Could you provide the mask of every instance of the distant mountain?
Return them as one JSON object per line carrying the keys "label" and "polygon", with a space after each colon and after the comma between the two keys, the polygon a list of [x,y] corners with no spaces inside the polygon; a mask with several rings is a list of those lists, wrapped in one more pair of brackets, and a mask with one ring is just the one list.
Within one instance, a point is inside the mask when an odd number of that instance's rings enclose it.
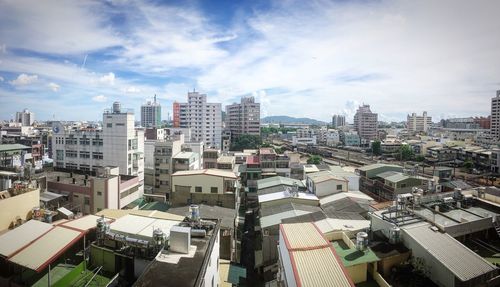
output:
{"label": "distant mountain", "polygon": [[279,123],[283,124],[298,123],[312,125],[324,125],[328,123],[321,121],[319,121],[314,119],[306,118],[298,118],[287,116],[269,116],[261,119],[261,123]]}

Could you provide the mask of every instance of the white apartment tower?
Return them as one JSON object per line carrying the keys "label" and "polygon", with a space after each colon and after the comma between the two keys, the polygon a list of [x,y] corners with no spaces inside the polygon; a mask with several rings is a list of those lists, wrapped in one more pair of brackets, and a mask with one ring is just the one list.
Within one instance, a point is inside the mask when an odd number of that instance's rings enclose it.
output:
{"label": "white apartment tower", "polygon": [[144,130],[135,130],[134,123],[134,114],[132,110],[122,111],[120,103],[114,102],[112,110],[105,110],[103,117],[103,129],[74,129],[66,128],[59,122],[55,122],[53,126],[52,147],[55,167],[68,169],[72,169],[90,172],[90,171],[97,172],[99,167],[114,166],[119,167],[119,173],[123,175],[137,176],[141,185],[141,193],[143,189],[142,184],[144,180]]}
{"label": "white apartment tower", "polygon": [[27,109],[25,109],[21,112],[16,112],[16,122],[21,123],[22,126],[29,126],[33,125],[34,121],[35,115],[33,112],[29,112],[29,110]]}
{"label": "white apartment tower", "polygon": [[233,141],[240,136],[246,134],[260,136],[260,103],[255,103],[255,100],[253,96],[248,97],[242,97],[239,104],[235,103],[231,105],[226,106],[226,128],[231,131],[231,136]]}
{"label": "white apartment tower", "polygon": [[345,115],[333,115],[332,118],[332,124],[333,128],[338,128],[346,125]]}
{"label": "white apartment tower", "polygon": [[[205,146],[220,149],[221,147],[222,121],[221,103],[207,103],[207,98],[206,94],[201,94],[198,92],[192,91],[194,92],[188,92],[188,103],[177,103],[179,110],[179,116],[178,118],[180,127],[187,127],[191,128],[191,140],[197,142],[204,142]],[[174,115],[174,121],[176,120]]]}
{"label": "white apartment tower", "polygon": [[161,125],[161,106],[159,102],[157,102],[157,99],[155,94],[154,98],[154,102],[149,101],[144,105],[141,106],[141,126],[144,127],[160,127]]}
{"label": "white apartment tower", "polygon": [[491,109],[491,121],[490,132],[494,139],[496,139],[500,141],[500,90],[496,91],[496,95],[497,96],[492,98]]}
{"label": "white apartment tower", "polygon": [[355,129],[358,133],[359,137],[363,140],[367,141],[377,139],[377,130],[378,126],[377,125],[378,117],[377,113],[372,113],[369,105],[361,105],[358,109],[354,117],[354,125]]}
{"label": "white apartment tower", "polygon": [[407,125],[408,131],[413,132],[427,132],[431,126],[432,124],[432,119],[429,115],[428,117],[426,111],[424,111],[422,115],[423,116],[419,116],[415,113],[411,113],[413,114],[407,116]]}

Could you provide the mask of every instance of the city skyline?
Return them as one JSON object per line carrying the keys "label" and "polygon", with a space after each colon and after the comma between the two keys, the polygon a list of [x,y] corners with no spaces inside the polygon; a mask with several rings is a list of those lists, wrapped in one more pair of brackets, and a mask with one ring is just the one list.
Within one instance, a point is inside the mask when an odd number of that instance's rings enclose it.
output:
{"label": "city skyline", "polygon": [[303,116],[329,122],[332,114],[345,114],[350,123],[358,105],[369,104],[382,121],[404,121],[408,113],[426,111],[437,121],[444,117],[489,116],[491,99],[500,88],[500,40],[495,36],[500,27],[500,20],[495,14],[500,6],[497,2],[436,1],[402,2],[376,1],[318,1],[303,3],[298,1],[278,2],[252,1],[235,3],[222,1],[175,3],[117,1],[74,3],[44,2],[43,6],[30,1],[0,1],[0,111],[3,120],[14,118],[15,112],[28,108],[40,120],[70,120],[99,120],[99,115],[116,100],[139,113],[141,104],[156,94],[165,111],[163,119],[172,111],[172,101],[182,102],[188,92],[194,88],[224,106],[239,101],[241,96],[253,95],[261,105],[262,116],[279,115]]}

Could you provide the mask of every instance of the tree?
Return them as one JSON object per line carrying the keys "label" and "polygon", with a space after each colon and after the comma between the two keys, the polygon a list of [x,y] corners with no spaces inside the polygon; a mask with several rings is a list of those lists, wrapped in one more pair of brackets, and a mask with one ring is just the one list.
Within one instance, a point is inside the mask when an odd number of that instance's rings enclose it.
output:
{"label": "tree", "polygon": [[307,161],[308,164],[320,164],[322,162],[322,158],[320,156],[316,155],[312,155],[312,157],[311,155]]}
{"label": "tree", "polygon": [[260,147],[261,145],[261,140],[260,136],[244,134],[244,135],[239,136],[235,141],[231,143],[231,150],[240,151],[244,149],[256,149]]}
{"label": "tree", "polygon": [[408,145],[402,145],[399,150],[398,158],[403,161],[407,161],[413,159],[414,155],[413,149]]}
{"label": "tree", "polygon": [[423,162],[425,159],[426,158],[422,155],[417,155],[415,159],[415,160],[419,162]]}
{"label": "tree", "polygon": [[376,140],[372,142],[372,151],[373,155],[381,155],[382,151],[381,153],[381,142],[378,140]]}

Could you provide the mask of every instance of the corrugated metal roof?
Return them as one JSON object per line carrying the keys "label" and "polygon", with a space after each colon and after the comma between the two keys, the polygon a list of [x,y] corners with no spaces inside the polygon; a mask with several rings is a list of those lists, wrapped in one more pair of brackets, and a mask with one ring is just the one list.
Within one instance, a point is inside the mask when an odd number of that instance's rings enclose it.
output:
{"label": "corrugated metal roof", "polygon": [[430,229],[430,224],[419,224],[415,225],[411,225],[403,228],[403,232],[407,233],[410,237],[423,247],[433,257],[447,268],[457,277],[464,282],[490,272],[491,272],[497,268],[491,264],[458,241],[446,233],[436,232]]}
{"label": "corrugated metal roof", "polygon": [[114,222],[110,224],[110,230],[119,233],[127,235],[133,235],[141,237],[146,240],[149,240],[153,235],[153,230],[157,228],[161,229],[167,237],[169,236],[171,227],[179,224],[179,221],[175,221],[141,216],[133,215],[129,214],[118,219]]}
{"label": "corrugated metal roof", "polygon": [[358,231],[366,229],[370,227],[370,221],[366,220],[356,220],[342,219],[326,218],[315,223],[322,233],[324,234],[335,231]]}
{"label": "corrugated metal roof", "polygon": [[1,144],[0,147],[0,152],[11,151],[15,150],[30,149],[31,147],[20,144]]}
{"label": "corrugated metal roof", "polygon": [[320,205],[324,205],[328,203],[343,199],[344,198],[350,198],[354,201],[359,202],[367,202],[373,201],[373,198],[359,191],[350,191],[346,192],[341,192],[321,198],[320,201]]}
{"label": "corrugated metal roof", "polygon": [[63,227],[56,226],[48,232],[10,258],[9,261],[37,272],[41,271],[50,263],[57,259],[57,255],[61,254],[75,243],[78,239],[82,237],[83,233],[78,231]]}
{"label": "corrugated metal roof", "polygon": [[[77,229],[81,231],[85,232],[96,227],[97,219],[101,218],[99,217],[101,216],[91,215],[87,215],[80,218],[65,222],[59,225],[62,226]],[[111,219],[107,219],[108,222]]]}
{"label": "corrugated metal roof", "polygon": [[300,180],[284,177],[278,176],[274,176],[276,177],[271,177],[263,179],[261,179],[257,181],[257,185],[258,189],[262,189],[271,187],[279,185],[287,185],[292,186],[295,184],[299,186],[300,187],[304,187],[304,184]]}
{"label": "corrugated metal roof", "polygon": [[355,286],[351,280],[331,245],[316,228],[313,223],[299,223],[295,224],[284,224],[280,226],[280,232],[284,237],[286,246],[293,265],[292,271],[297,281],[297,286],[334,286],[338,287],[349,286]]}
{"label": "corrugated metal roof", "polygon": [[311,173],[306,176],[311,179],[314,183],[320,183],[326,181],[332,180],[343,181],[349,181],[343,177],[332,174],[330,171],[321,171],[319,172]]}
{"label": "corrugated metal roof", "polygon": [[380,173],[376,176],[384,179],[391,176],[392,176],[396,174],[398,174],[398,172],[394,171],[388,171]]}
{"label": "corrugated metal roof", "polygon": [[298,192],[292,196],[293,193],[288,192],[290,191],[284,190],[286,191],[281,191],[262,195],[258,195],[258,199],[259,203],[262,203],[277,200],[288,198],[295,198],[303,200],[306,200],[319,201],[318,197],[316,195],[308,193],[300,192]]}
{"label": "corrugated metal roof", "polygon": [[129,214],[154,218],[181,221],[186,217],[166,212],[159,211],[155,210],[135,210],[127,209],[129,210],[119,209],[105,209],[95,214],[99,216],[104,215],[106,218],[117,219]]}
{"label": "corrugated metal roof", "polygon": [[5,257],[9,257],[17,251],[48,231],[54,227],[50,224],[46,223],[36,220],[30,220],[18,227],[5,233],[0,236],[0,255]]}
{"label": "corrugated metal roof", "polygon": [[398,173],[393,175],[392,175],[385,178],[385,180],[389,181],[390,182],[396,183],[410,178],[410,176],[404,174]]}
{"label": "corrugated metal roof", "polygon": [[385,164],[378,163],[376,164],[366,165],[358,168],[358,170],[365,171],[371,170],[383,167],[395,167],[402,168],[402,167],[397,165]]}

